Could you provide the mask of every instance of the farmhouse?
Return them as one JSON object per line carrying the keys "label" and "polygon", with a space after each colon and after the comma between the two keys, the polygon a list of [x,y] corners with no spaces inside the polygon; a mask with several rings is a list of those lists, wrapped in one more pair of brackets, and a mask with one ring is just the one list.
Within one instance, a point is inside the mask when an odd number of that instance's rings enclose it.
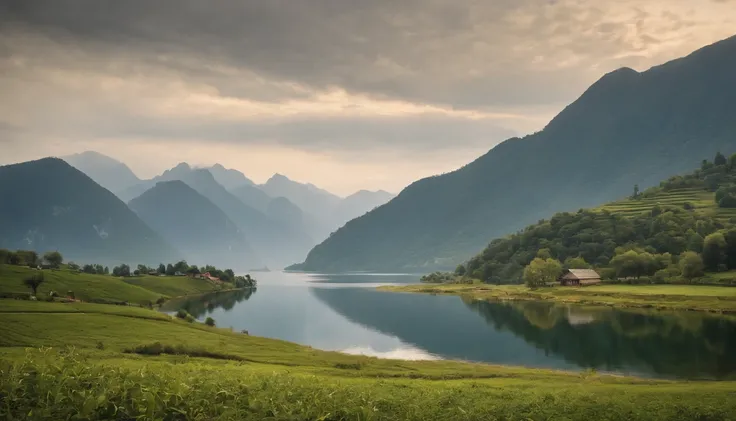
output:
{"label": "farmhouse", "polygon": [[595,271],[591,269],[569,269],[564,271],[558,280],[562,286],[572,286],[599,284],[601,281],[600,275]]}

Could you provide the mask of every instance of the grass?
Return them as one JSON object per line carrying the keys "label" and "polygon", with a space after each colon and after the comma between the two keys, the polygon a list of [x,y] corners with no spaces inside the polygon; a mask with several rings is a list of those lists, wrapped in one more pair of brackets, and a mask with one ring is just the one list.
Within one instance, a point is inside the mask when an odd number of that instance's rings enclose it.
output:
{"label": "grass", "polygon": [[694,212],[704,215],[711,216],[723,222],[728,222],[731,218],[736,217],[736,209],[723,208],[719,208],[715,202],[715,194],[700,188],[687,188],[668,191],[659,192],[651,197],[642,197],[636,200],[628,199],[617,201],[600,206],[597,210],[601,211],[605,210],[625,216],[634,216],[644,212],[649,212],[655,205],[666,206],[676,206],[681,207],[686,203],[690,203],[694,208]]}
{"label": "grass", "polygon": [[511,301],[536,300],[545,300],[571,304],[600,305],[619,307],[630,307],[736,313],[736,288],[729,287],[694,285],[599,285],[583,287],[552,287],[533,290],[521,285],[504,285],[498,286],[483,284],[418,284],[402,286],[388,286],[379,288],[386,291],[466,295],[477,299]]}
{"label": "grass", "polygon": [[9,308],[5,300],[0,307],[0,369],[0,419],[40,419],[287,420],[603,420],[657,419],[678,420],[729,420],[736,414],[736,382],[674,382],[599,375],[590,372],[572,373],[445,361],[398,361],[320,351],[286,342],[250,336],[179,320],[140,308],[129,314],[118,314],[119,306],[66,304],[18,301]]}
{"label": "grass", "polygon": [[[65,296],[68,291],[73,291],[76,298],[85,301],[101,300],[118,301],[124,301],[137,304],[155,302],[161,297],[168,298],[193,294],[199,294],[215,290],[217,286],[205,280],[182,277],[160,277],[146,276],[126,278],[115,277],[108,275],[85,274],[64,268],[57,270],[44,270],[45,281],[39,288],[38,297],[47,297],[50,291],[56,291],[60,296]],[[25,277],[37,271],[26,267],[7,265],[0,265],[0,293],[27,293],[31,291],[21,282]]]}

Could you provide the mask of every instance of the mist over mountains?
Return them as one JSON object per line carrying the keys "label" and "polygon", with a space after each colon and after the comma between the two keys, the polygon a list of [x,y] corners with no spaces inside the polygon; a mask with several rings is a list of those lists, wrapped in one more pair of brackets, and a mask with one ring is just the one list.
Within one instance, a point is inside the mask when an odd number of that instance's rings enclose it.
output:
{"label": "mist over mountains", "polygon": [[394,196],[384,191],[375,192],[361,191],[344,199],[311,184],[298,183],[278,173],[262,185],[258,185],[238,170],[228,169],[219,164],[204,168],[193,167],[187,163],[182,163],[149,180],[141,180],[123,163],[101,154],[91,151],[62,158],[93,179],[105,183],[104,187],[135,211],[139,217],[177,250],[180,255],[195,263],[211,263],[243,270],[258,267],[280,268],[305,258],[308,251],[347,221],[389,201]]}

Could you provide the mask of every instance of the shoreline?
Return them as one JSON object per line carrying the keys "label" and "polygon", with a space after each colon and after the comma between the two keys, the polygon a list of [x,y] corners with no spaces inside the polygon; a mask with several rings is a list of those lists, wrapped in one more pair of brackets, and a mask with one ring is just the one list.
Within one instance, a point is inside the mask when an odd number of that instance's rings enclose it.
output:
{"label": "shoreline", "polygon": [[[415,293],[465,296],[478,300],[502,302],[527,301],[552,302],[556,303],[605,307],[620,309],[639,309],[693,311],[718,314],[736,314],[736,294],[717,295],[713,288],[729,289],[725,287],[690,285],[602,285],[583,287],[554,287],[532,290],[522,285],[446,284],[412,284],[408,285],[390,285],[378,287],[379,291],[399,293]],[[690,295],[686,292],[708,292],[705,294]]]}

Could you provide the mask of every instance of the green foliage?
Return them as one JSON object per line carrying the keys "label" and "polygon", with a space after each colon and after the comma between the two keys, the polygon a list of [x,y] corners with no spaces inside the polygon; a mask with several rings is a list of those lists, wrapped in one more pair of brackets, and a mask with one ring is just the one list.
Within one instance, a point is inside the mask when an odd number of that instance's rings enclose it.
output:
{"label": "green foliage", "polygon": [[555,282],[562,272],[562,266],[559,261],[551,258],[544,259],[537,257],[530,262],[523,271],[523,280],[528,287],[533,288],[544,286]]}
{"label": "green foliage", "polygon": [[252,278],[250,274],[246,274],[245,276],[235,276],[233,281],[234,285],[238,288],[257,288],[257,279]]}
{"label": "green foliage", "polygon": [[131,276],[131,273],[130,266],[126,264],[122,264],[122,265],[114,267],[112,270],[112,275],[116,277],[127,277]]}
{"label": "green foliage", "polygon": [[465,276],[466,272],[467,274],[466,268],[463,264],[459,264],[456,268],[454,273],[455,275],[460,277]]}
{"label": "green foliage", "polygon": [[578,256],[574,257],[569,257],[565,260],[563,265],[564,269],[587,269],[591,268],[591,265],[587,263],[583,257]]}
{"label": "green foliage", "polygon": [[212,327],[215,327],[216,323],[214,319],[211,317],[207,317],[205,321],[205,325]]}
{"label": "green foliage", "polygon": [[183,309],[179,309],[176,314],[176,317],[180,319],[186,319],[187,315],[188,317],[189,315],[187,311]]}
{"label": "green foliage", "polygon": [[54,268],[59,268],[63,262],[63,256],[57,251],[51,251],[44,254],[43,260],[49,265]]}
{"label": "green foliage", "polygon": [[713,272],[724,270],[726,266],[728,247],[724,235],[720,232],[716,232],[705,237],[702,254],[703,262],[706,270]]}
{"label": "green foliage", "polygon": [[420,278],[420,282],[427,283],[445,283],[454,282],[456,278],[455,273],[444,272],[436,272],[423,276]]}
{"label": "green foliage", "polygon": [[679,266],[683,277],[689,280],[704,275],[704,265],[702,257],[699,254],[692,251],[688,251],[681,254],[679,261]]}

